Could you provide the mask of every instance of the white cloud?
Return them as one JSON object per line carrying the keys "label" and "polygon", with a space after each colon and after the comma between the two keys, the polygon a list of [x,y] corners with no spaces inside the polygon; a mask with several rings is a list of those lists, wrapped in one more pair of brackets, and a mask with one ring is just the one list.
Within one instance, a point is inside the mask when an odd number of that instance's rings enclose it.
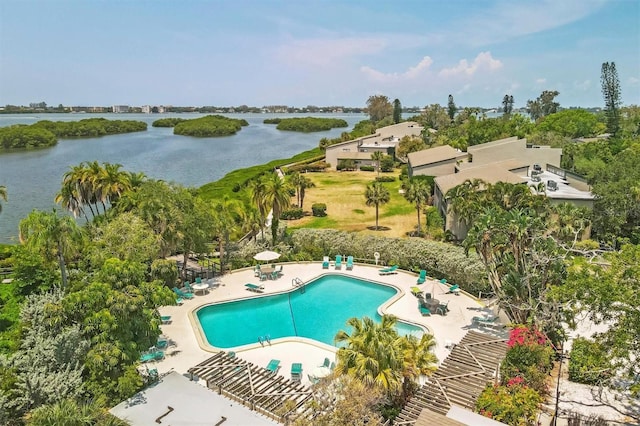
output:
{"label": "white cloud", "polygon": [[537,78],[535,81],[536,84],[541,85],[546,84],[547,80],[546,78]]}
{"label": "white cloud", "polygon": [[635,77],[631,77],[628,79],[628,83],[633,86],[637,85],[640,81],[640,79],[639,79]]}
{"label": "white cloud", "polygon": [[456,27],[453,37],[458,36],[458,41],[462,43],[470,43],[474,45],[482,45],[507,40],[556,28],[572,23],[594,13],[605,4],[607,0],[563,0],[525,1],[515,2],[511,0],[498,1],[492,8],[485,10],[472,18],[460,22]]}
{"label": "white cloud", "polygon": [[287,65],[322,67],[335,65],[343,61],[349,60],[357,56],[379,53],[387,46],[388,42],[382,38],[372,37],[364,37],[362,38],[345,38],[313,39],[295,40],[277,47],[274,55]]}
{"label": "white cloud", "polygon": [[587,79],[588,80],[580,81],[574,81],[573,84],[574,87],[579,90],[585,91],[591,88],[591,81]]}
{"label": "white cloud", "polygon": [[416,66],[410,67],[407,71],[400,73],[384,73],[373,68],[366,66],[361,67],[361,72],[365,74],[370,79],[376,81],[388,82],[393,81],[405,81],[414,79],[428,72],[429,69],[433,62],[432,58],[425,56]]}
{"label": "white cloud", "polygon": [[493,71],[502,68],[503,64],[501,61],[493,58],[490,52],[480,52],[471,64],[465,59],[460,60],[456,66],[451,68],[443,68],[438,74],[443,77],[462,75],[472,76],[478,71]]}

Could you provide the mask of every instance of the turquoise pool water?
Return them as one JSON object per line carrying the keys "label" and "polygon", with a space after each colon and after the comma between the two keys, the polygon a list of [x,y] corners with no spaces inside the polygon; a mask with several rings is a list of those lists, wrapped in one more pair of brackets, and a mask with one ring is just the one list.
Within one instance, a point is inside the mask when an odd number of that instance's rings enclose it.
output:
{"label": "turquoise pool water", "polygon": [[[396,288],[369,282],[344,275],[330,274],[319,278],[304,286],[304,292],[298,289],[288,293],[236,301],[206,306],[198,310],[196,314],[208,343],[217,348],[229,348],[258,342],[258,338],[268,335],[272,339],[295,336],[313,339],[334,346],[334,336],[341,329],[347,330],[346,321],[352,317],[362,318],[366,316],[380,320],[377,308],[397,293]],[[397,329],[401,335],[413,333],[418,335],[424,331],[416,326],[398,321]]]}

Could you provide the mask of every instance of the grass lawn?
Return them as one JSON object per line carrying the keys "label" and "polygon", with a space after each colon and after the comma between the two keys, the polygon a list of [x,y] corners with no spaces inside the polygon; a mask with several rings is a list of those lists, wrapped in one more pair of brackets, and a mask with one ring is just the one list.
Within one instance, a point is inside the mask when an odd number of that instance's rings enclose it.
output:
{"label": "grass lawn", "polygon": [[324,203],[327,207],[327,216],[321,218],[310,216],[306,216],[298,220],[287,221],[288,227],[293,229],[300,228],[330,228],[348,231],[355,231],[391,237],[405,237],[407,232],[413,231],[418,222],[415,207],[405,200],[400,191],[399,171],[380,174],[386,176],[395,176],[397,181],[382,183],[389,190],[391,197],[388,203],[379,207],[379,226],[383,229],[376,231],[368,228],[375,226],[375,206],[366,206],[365,192],[367,184],[375,180],[377,174],[373,172],[366,172],[360,171],[350,172],[327,171],[329,172],[311,173],[304,174],[317,186],[305,190],[304,208],[305,212],[310,214],[312,204],[317,203]]}

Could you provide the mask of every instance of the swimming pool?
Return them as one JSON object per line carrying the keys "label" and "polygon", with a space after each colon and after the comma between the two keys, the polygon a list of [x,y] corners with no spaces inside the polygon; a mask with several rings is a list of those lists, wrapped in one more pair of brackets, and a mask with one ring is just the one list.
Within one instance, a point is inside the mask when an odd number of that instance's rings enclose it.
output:
{"label": "swimming pool", "polygon": [[[377,308],[395,295],[399,290],[386,285],[373,283],[352,277],[338,274],[327,274],[306,284],[303,289],[296,289],[287,293],[204,306],[195,312],[206,340],[212,346],[225,349],[258,342],[259,337],[269,336],[271,340],[284,337],[302,337],[312,339],[333,346],[336,333],[343,328],[348,331],[346,321],[352,317],[362,318],[366,316],[380,320]],[[424,332],[422,328],[406,323],[398,321],[397,326],[399,333],[403,335],[412,333],[418,335]]]}

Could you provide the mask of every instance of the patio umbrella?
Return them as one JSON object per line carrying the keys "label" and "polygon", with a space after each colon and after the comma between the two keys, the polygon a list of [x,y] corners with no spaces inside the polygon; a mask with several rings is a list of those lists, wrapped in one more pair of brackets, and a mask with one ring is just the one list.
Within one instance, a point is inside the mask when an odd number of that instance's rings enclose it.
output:
{"label": "patio umbrella", "polygon": [[268,251],[263,251],[254,255],[253,259],[260,261],[271,261],[277,259],[281,256],[279,253],[267,250]]}

